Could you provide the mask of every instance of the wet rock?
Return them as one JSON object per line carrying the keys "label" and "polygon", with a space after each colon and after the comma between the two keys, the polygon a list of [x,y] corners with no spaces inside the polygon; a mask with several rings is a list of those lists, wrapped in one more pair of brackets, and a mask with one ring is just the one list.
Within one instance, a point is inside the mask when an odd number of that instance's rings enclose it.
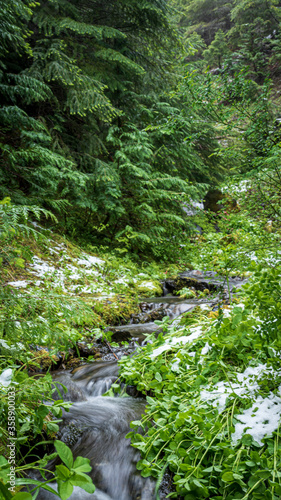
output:
{"label": "wet rock", "polygon": [[148,311],[145,315],[143,312],[137,315],[132,315],[132,316],[131,320],[133,324],[137,324],[139,323],[143,324],[151,322],[157,320],[162,320],[162,319],[166,314],[166,310],[160,303],[158,308],[154,308],[151,312],[151,306],[150,308],[148,303],[146,306],[148,306],[146,308],[142,307]]}
{"label": "wet rock", "polygon": [[206,275],[208,274],[203,272],[204,271],[198,270],[192,270],[189,272],[189,276],[192,277],[198,278],[202,278]]}
{"label": "wet rock", "polygon": [[98,353],[99,354],[96,348],[92,345],[90,345],[90,342],[86,342],[82,341],[81,342],[77,342],[77,344],[76,344],[79,351],[80,356],[84,357],[86,358],[90,356],[94,356]]}
{"label": "wet rock", "polygon": [[[86,397],[85,393],[82,388],[77,385],[72,379],[69,370],[64,372],[59,372],[54,374],[53,379],[55,383],[54,384],[55,391],[53,395],[54,400],[58,400],[63,399],[64,401],[68,401],[77,402],[86,401]],[[68,388],[66,393],[64,387]]]}
{"label": "wet rock", "polygon": [[180,276],[173,280],[166,280],[166,286],[170,292],[176,295],[178,291],[182,290],[184,288],[192,288],[199,291],[209,290],[210,291],[219,291],[223,287],[223,283],[219,281],[215,280],[211,280],[204,276],[199,279],[194,277],[194,275],[188,275],[186,276],[183,272]]}
{"label": "wet rock", "polygon": [[[165,500],[169,498],[168,495],[176,491],[174,486],[173,483],[173,474],[168,470],[165,471],[158,493],[160,500]],[[183,498],[179,496],[175,499],[177,500],[181,500]]]}
{"label": "wet rock", "polygon": [[222,205],[217,203],[225,198],[225,196],[220,190],[216,189],[210,189],[205,196],[204,203],[204,210],[209,210],[216,213],[220,211],[222,209]]}
{"label": "wet rock", "polygon": [[109,330],[113,332],[112,339],[116,342],[121,342],[124,338],[128,341],[135,337],[142,340],[145,338],[144,334],[150,334],[159,329],[158,325],[152,322],[148,323],[140,324],[133,324],[125,325],[118,327],[111,327]]}
{"label": "wet rock", "polygon": [[63,428],[62,429],[58,434],[57,438],[65,443],[66,445],[71,447],[75,445],[79,438],[82,436],[85,429],[83,426],[78,426],[77,423],[71,422]]}
{"label": "wet rock", "polygon": [[125,388],[127,394],[132,397],[135,398],[142,397],[142,393],[139,391],[138,391],[136,387],[132,385],[127,385]]}

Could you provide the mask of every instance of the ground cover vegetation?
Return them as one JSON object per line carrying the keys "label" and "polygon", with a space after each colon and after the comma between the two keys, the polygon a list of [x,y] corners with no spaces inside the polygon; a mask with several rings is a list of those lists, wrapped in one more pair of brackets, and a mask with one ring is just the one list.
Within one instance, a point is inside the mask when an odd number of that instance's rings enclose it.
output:
{"label": "ground cover vegetation", "polygon": [[[161,294],[159,280],[176,275],[179,270],[194,269],[214,271],[223,276],[228,287],[232,276],[249,277],[251,281],[216,310],[198,308],[182,317],[180,323],[170,325],[167,317],[160,324],[165,334],[149,336],[150,343],[135,356],[121,360],[121,381],[134,384],[147,397],[148,409],[142,421],[131,424],[133,428],[143,427],[143,435],[132,430],[129,437],[143,455],[138,467],[144,476],[157,477],[157,490],[166,469],[171,469],[176,490],[170,498],[257,499],[277,500],[281,495],[281,454],[279,428],[281,406],[280,383],[280,232],[281,228],[280,115],[280,35],[281,5],[278,0],[252,1],[195,0],[98,2],[9,0],[0,4],[0,146],[0,279],[0,382],[1,386],[0,491],[4,499],[34,499],[42,484],[26,478],[31,467],[42,471],[57,453],[62,461],[53,478],[58,484],[58,496],[67,500],[76,484],[93,493],[89,462],[81,457],[74,464],[70,449],[56,439],[62,408],[67,410],[68,403],[53,400],[54,389],[49,371],[80,356],[79,341],[89,346],[88,360],[95,360],[94,340],[111,341],[106,326],[126,323],[138,309],[138,297]],[[15,388],[17,403],[16,421],[17,483],[15,497],[9,491],[7,440],[8,390]],[[202,200],[210,187],[222,189],[219,213],[194,209],[194,202]],[[19,492],[26,483],[35,489],[30,493]],[[184,298],[195,294],[187,288],[179,291]],[[193,208],[193,216],[185,215],[185,207]]]}

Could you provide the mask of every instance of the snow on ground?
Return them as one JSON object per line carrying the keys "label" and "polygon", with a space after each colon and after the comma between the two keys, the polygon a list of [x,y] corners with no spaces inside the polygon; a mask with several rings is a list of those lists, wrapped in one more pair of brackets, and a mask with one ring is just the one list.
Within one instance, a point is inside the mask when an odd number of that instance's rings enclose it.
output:
{"label": "snow on ground", "polygon": [[14,287],[15,288],[26,288],[27,286],[30,282],[31,281],[22,280],[18,280],[20,281],[8,282],[7,284]]}
{"label": "snow on ground", "polygon": [[208,310],[210,309],[210,305],[205,303],[201,303],[203,304],[199,304],[200,309],[203,310]]}
{"label": "snow on ground", "polygon": [[210,346],[208,342],[207,342],[204,347],[203,347],[201,351],[201,355],[206,355],[211,349],[212,351],[212,346]]}
{"label": "snow on ground", "polygon": [[11,368],[7,368],[1,373],[0,378],[0,385],[4,386],[2,387],[7,387],[11,384],[12,376],[13,373]]}
{"label": "snow on ground", "polygon": [[[180,344],[184,344],[184,345],[191,342],[199,337],[202,333],[202,326],[198,327],[190,328],[191,335],[187,336],[175,337],[171,337],[161,346],[160,346],[153,351],[150,356],[153,359],[159,355],[175,346],[175,345]],[[187,354],[191,355],[190,353]]]}
{"label": "snow on ground", "polygon": [[138,284],[140,285],[138,286],[142,287],[146,287],[146,288],[154,290],[154,289],[157,290],[157,286],[151,281],[144,281]]}
{"label": "snow on ground", "polygon": [[[64,291],[67,291],[64,283],[68,280],[79,280],[86,277],[87,279],[99,277],[101,276],[100,272],[94,266],[106,262],[90,255],[84,254],[85,258],[77,260],[77,264],[86,267],[77,267],[69,263],[62,265],[62,261],[69,260],[68,254],[65,254],[64,259],[60,259],[60,265],[56,267],[48,262],[35,255],[33,257],[32,262],[29,266],[30,272],[41,279],[51,279],[54,286],[58,286],[62,287]],[[69,290],[73,291],[79,288],[79,291],[85,293],[99,293],[105,289],[99,284],[93,283],[89,286],[84,285],[82,290],[82,285],[69,285]],[[14,282],[13,285],[19,287],[21,282]],[[36,281],[36,286],[42,285],[42,281]],[[64,248],[63,244],[60,248]]]}
{"label": "snow on ground", "polygon": [[[275,394],[271,394],[266,398],[262,398],[262,396],[258,396],[251,407],[247,409],[240,415],[235,415],[235,418],[240,421],[235,424],[235,431],[232,437],[233,444],[236,444],[239,439],[241,439],[244,433],[251,435],[255,441],[262,445],[262,440],[265,436],[269,436],[278,428],[281,414],[281,398]],[[281,394],[281,385],[279,388],[279,394]]]}
{"label": "snow on ground", "polygon": [[59,271],[56,268],[40,258],[38,256],[34,255],[32,260],[32,264],[28,265],[32,268],[31,272],[37,276],[40,277],[45,277],[45,275],[49,275]]}
{"label": "snow on ground", "polygon": [[94,265],[100,266],[105,264],[105,262],[104,260],[94,256],[84,253],[82,256],[83,258],[78,259],[77,264],[80,266],[90,267]]}
{"label": "snow on ground", "polygon": [[200,396],[201,400],[206,401],[214,407],[217,407],[220,412],[224,410],[226,406],[226,401],[228,397],[232,395],[244,398],[245,397],[254,396],[260,388],[259,381],[264,375],[270,375],[272,378],[280,372],[274,372],[273,368],[267,366],[260,363],[257,367],[249,367],[242,373],[236,373],[236,381],[223,381],[219,382],[211,388],[206,390],[202,390]]}

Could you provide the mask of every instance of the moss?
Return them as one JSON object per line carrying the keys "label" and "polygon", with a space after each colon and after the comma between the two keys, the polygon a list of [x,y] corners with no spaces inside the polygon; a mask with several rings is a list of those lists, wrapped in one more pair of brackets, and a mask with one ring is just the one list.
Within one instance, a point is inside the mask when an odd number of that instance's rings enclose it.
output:
{"label": "moss", "polygon": [[92,307],[95,313],[99,315],[106,324],[114,326],[127,323],[130,318],[132,314],[135,314],[139,312],[138,304],[135,299],[131,299],[125,298],[118,295],[104,301],[96,301]]}
{"label": "moss", "polygon": [[67,359],[66,365],[65,365],[67,369],[73,369],[79,366],[83,363],[85,363],[86,362],[82,359],[78,358],[72,358],[68,360]]}
{"label": "moss", "polygon": [[147,297],[162,296],[163,292],[162,286],[159,282],[152,280],[143,281],[137,284],[136,287],[139,294],[144,297]]}
{"label": "moss", "polygon": [[38,365],[44,371],[46,371],[59,361],[59,358],[55,355],[51,355],[48,351],[47,349],[41,349],[38,351],[31,351],[33,356],[33,362],[29,363],[31,367],[36,367],[38,370]]}
{"label": "moss", "polygon": [[199,318],[206,315],[206,311],[204,311],[199,307],[201,306],[196,306],[195,308],[190,311],[188,311],[185,313],[181,315],[180,321],[180,325],[186,326],[190,326],[194,324],[195,320],[198,321]]}
{"label": "moss", "polygon": [[208,313],[208,317],[213,319],[218,318],[219,314],[219,312],[217,309],[216,311],[212,311]]}

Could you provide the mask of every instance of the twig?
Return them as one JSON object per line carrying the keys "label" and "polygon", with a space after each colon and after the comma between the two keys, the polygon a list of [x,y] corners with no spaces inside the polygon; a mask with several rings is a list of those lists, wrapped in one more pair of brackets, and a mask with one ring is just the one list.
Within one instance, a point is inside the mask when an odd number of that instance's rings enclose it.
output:
{"label": "twig", "polygon": [[117,360],[119,359],[118,357],[114,352],[108,341],[104,340],[106,341],[104,341],[109,349]]}

